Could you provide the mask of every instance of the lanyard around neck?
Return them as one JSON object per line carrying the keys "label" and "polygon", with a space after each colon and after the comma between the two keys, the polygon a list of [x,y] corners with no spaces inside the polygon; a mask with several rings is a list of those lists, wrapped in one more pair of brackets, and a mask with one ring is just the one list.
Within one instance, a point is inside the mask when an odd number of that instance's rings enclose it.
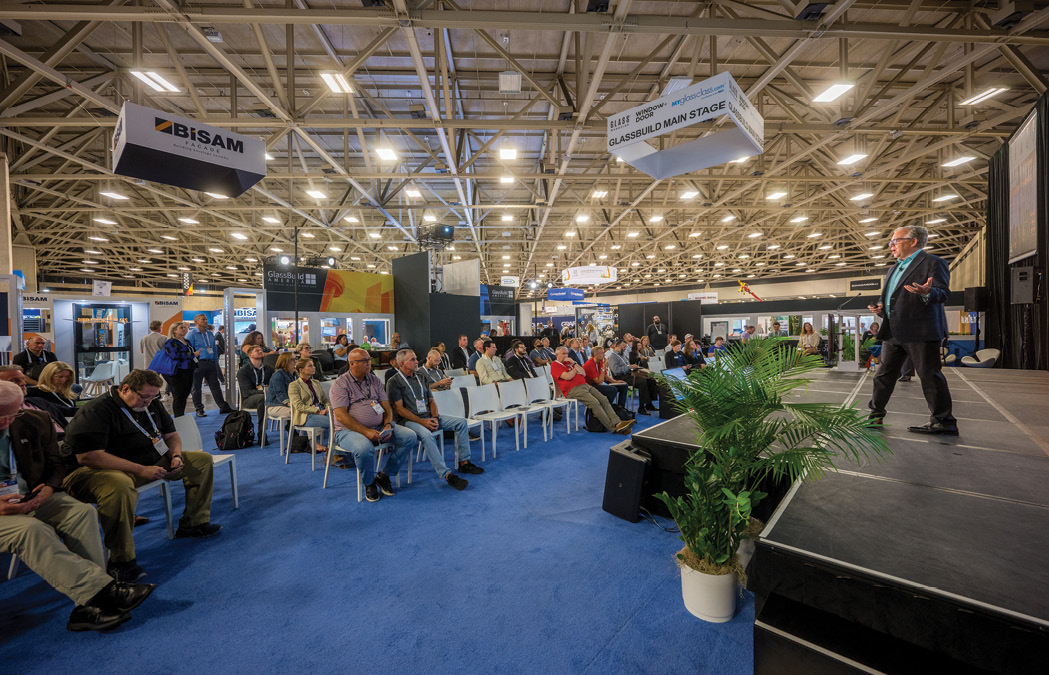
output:
{"label": "lanyard around neck", "polygon": [[151,434],[139,424],[125,405],[121,405],[121,410],[138,430],[144,435],[152,440],[160,437],[160,432],[148,408],[144,411],[146,414],[155,433]]}
{"label": "lanyard around neck", "polygon": [[[414,396],[416,394],[414,386],[412,385],[404,375],[402,371],[398,370],[398,374],[405,383],[408,386]],[[418,383],[423,393],[419,395],[420,399],[425,398],[425,388],[419,380],[418,375],[413,375],[413,378],[417,384]]]}

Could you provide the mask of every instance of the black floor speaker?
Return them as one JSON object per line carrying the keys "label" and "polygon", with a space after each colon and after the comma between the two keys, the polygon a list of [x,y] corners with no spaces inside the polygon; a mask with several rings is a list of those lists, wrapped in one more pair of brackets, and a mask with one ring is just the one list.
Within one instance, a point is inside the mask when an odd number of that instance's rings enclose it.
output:
{"label": "black floor speaker", "polygon": [[650,459],[646,453],[632,446],[630,440],[611,447],[609,458],[602,507],[604,511],[633,523],[640,521],[640,503]]}

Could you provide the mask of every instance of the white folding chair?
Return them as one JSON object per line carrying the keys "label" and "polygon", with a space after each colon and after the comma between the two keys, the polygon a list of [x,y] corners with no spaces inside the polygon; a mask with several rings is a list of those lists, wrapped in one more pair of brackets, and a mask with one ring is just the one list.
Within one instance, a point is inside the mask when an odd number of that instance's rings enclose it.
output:
{"label": "white folding chair", "polygon": [[[347,458],[354,459],[352,454],[338,446],[335,439],[334,418],[333,412],[329,410],[329,434],[330,440],[329,451],[326,456],[324,477],[322,489],[327,489],[329,472],[332,464],[332,456],[337,452]],[[360,467],[355,462],[356,472],[357,492],[358,502],[362,502],[364,485],[363,485]],[[393,446],[388,442],[379,444],[376,451],[376,466],[378,467],[379,452]]]}
{"label": "white folding chair", "polygon": [[136,492],[141,495],[143,493],[153,489],[158,489],[164,500],[165,514],[167,525],[168,539],[174,539],[175,533],[173,512],[170,483],[166,480],[160,479],[141,485],[136,488]]}
{"label": "white folding chair", "polygon": [[559,409],[563,411],[566,424],[566,433],[571,433],[570,424],[571,417],[568,411],[572,404],[572,399],[566,399],[552,400],[550,392],[550,385],[543,377],[523,379],[526,386],[526,392],[529,402],[533,405],[542,406],[548,409],[550,416],[548,423],[550,427],[550,435],[553,436],[552,409]]}
{"label": "white folding chair", "polygon": [[[198,451],[205,452],[201,435],[195,419],[190,416],[184,415],[174,419],[176,430],[181,438],[183,450]],[[214,454],[208,453],[212,455],[213,468],[215,469],[224,464],[229,466],[230,479],[234,509],[239,508],[239,493],[236,466],[236,456],[232,454]],[[170,504],[170,494],[168,500]]]}
{"label": "white folding chair", "polygon": [[[289,424],[288,441],[288,451],[285,455],[285,464],[289,463],[292,440],[295,432],[300,432],[306,435],[309,441],[311,458],[311,471],[316,471],[317,443],[317,436],[321,429],[317,427],[305,426],[298,426]],[[330,422],[331,414],[330,405],[328,415]],[[331,438],[329,434],[329,447],[331,444]]]}
{"label": "white folding chair", "polygon": [[545,406],[529,404],[525,383],[520,379],[507,382],[501,382],[497,384],[502,408],[507,411],[519,412],[523,421],[524,448],[528,448],[528,414],[539,413],[545,443],[548,439],[547,425],[546,421],[548,410]]}
{"label": "white folding chair", "polygon": [[[444,430],[439,428],[435,431],[431,432],[431,434],[438,442],[442,458],[444,457],[445,450],[444,435]],[[416,455],[414,461],[418,462],[421,461],[424,454],[423,443],[421,439],[417,445]]]}
{"label": "white folding chair", "polygon": [[[501,406],[497,388],[495,384],[467,388],[469,403],[469,413],[471,418],[491,424],[493,457],[497,456],[496,440],[497,434],[497,426],[499,422],[524,418],[524,414],[517,411],[504,411]],[[516,451],[520,449],[520,425],[514,424],[514,430]]]}
{"label": "white folding chair", "polygon": [[468,374],[467,369],[458,368],[456,369],[449,369],[444,371],[446,376],[451,377],[463,376]]}
{"label": "white folding chair", "polygon": [[[290,408],[286,406],[266,406],[264,415],[263,436],[265,440],[270,431],[276,431],[278,438],[280,452],[280,456],[284,456],[285,452],[285,436],[284,423],[290,420]],[[266,445],[262,443],[262,448]]]}
{"label": "white folding chair", "polygon": [[[455,388],[448,390],[440,390],[431,392],[436,403],[439,416],[461,417],[467,421],[468,430],[479,428],[480,432],[482,451],[482,461],[485,461],[484,428],[482,421],[467,417],[461,392]],[[457,454],[455,458],[457,466],[459,459]]]}
{"label": "white folding chair", "polygon": [[476,378],[472,375],[464,375],[452,377],[451,388],[455,389],[467,387],[477,387],[478,385]]}
{"label": "white folding chair", "polygon": [[551,400],[561,405],[566,405],[570,410],[566,409],[565,413],[566,421],[566,431],[568,427],[572,411],[574,411],[575,421],[575,430],[578,431],[579,427],[579,402],[574,399],[570,399],[562,394],[561,389],[554,380],[552,373],[549,367],[545,367],[544,371],[550,387],[551,396]]}

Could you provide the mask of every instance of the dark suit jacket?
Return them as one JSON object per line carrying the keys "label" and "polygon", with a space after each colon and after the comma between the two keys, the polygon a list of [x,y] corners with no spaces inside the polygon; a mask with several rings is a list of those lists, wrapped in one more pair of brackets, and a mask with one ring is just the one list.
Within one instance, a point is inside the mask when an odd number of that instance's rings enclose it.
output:
{"label": "dark suit jacket", "polygon": [[466,352],[464,355],[464,348],[460,347],[457,345],[450,350],[452,368],[459,369],[467,369],[469,356],[472,351],[470,347],[466,347]]}
{"label": "dark suit jacket", "polygon": [[508,374],[515,379],[522,379],[538,376],[534,366],[531,360],[527,355],[522,358],[518,358],[515,354],[504,360]]}
{"label": "dark suit jacket", "polygon": [[[877,336],[878,341],[893,338],[903,342],[940,341],[948,335],[944,304],[949,298],[949,271],[946,261],[923,250],[918,253],[901,278],[891,297],[889,318],[883,315]],[[924,284],[931,277],[934,284],[927,299],[906,290],[904,286],[914,283]],[[880,301],[884,306],[889,281],[895,267],[889,270],[884,280]]]}
{"label": "dark suit jacket", "polygon": [[42,484],[48,485],[60,492],[66,470],[57,442],[53,424],[47,412],[28,410],[20,410],[9,427],[10,441],[19,472],[31,490]]}

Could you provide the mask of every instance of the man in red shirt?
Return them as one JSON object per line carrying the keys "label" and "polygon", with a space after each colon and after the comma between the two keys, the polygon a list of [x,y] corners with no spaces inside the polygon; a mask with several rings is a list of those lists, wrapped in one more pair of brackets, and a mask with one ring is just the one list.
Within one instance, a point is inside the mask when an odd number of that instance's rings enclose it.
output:
{"label": "man in red shirt", "polygon": [[569,357],[567,347],[561,346],[556,349],[556,359],[551,365],[551,375],[565,397],[580,401],[608,431],[623,434],[628,434],[635,420],[621,421],[606,397],[597,389],[586,383],[586,374],[582,366]]}
{"label": "man in red shirt", "polygon": [[584,367],[587,383],[597,389],[612,403],[618,403],[622,407],[626,407],[628,386],[626,382],[613,378],[608,372],[603,347],[593,347],[591,357],[584,363]]}

